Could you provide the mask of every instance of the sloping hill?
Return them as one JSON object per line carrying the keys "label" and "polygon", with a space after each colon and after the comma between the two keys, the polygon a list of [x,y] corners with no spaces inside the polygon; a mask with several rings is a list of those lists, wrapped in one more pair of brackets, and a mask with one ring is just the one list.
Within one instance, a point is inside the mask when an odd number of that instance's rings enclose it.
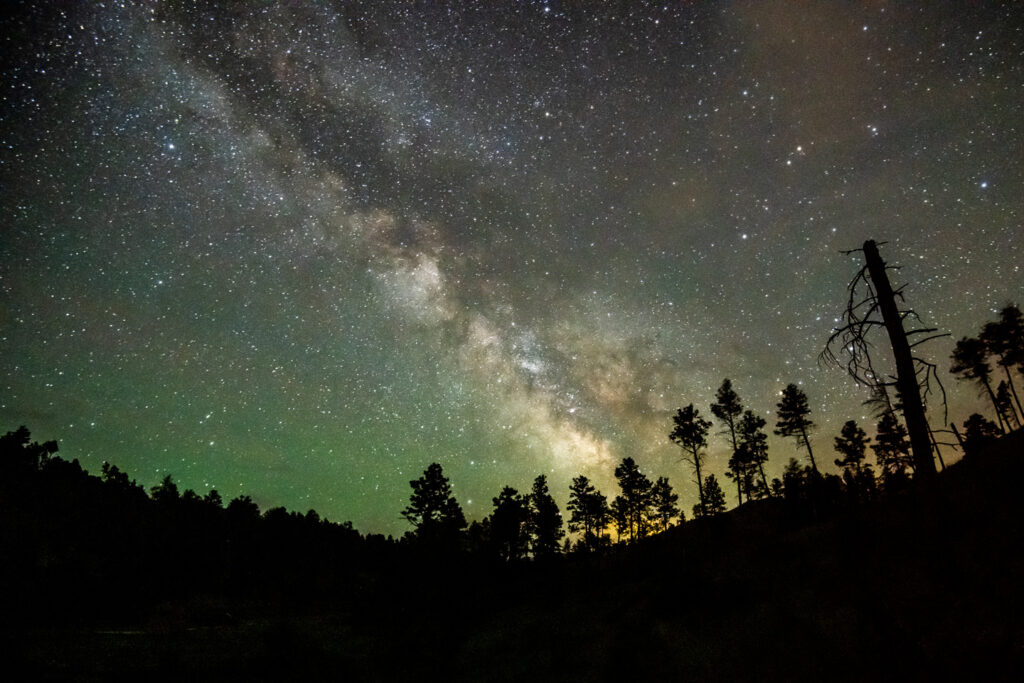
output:
{"label": "sloping hill", "polygon": [[1024,481],[1024,432],[999,439],[989,450],[947,469],[931,490],[911,489],[865,506],[837,510],[808,521],[781,500],[755,502],[715,518],[699,520],[602,557],[571,557],[546,565],[507,566],[390,552],[337,578],[336,599],[318,605],[314,599],[297,606],[282,598],[254,603],[197,595],[163,606],[141,622],[116,628],[84,621],[72,627],[40,618],[31,630],[7,622],[4,635],[17,664],[42,680],[401,680],[424,679],[508,681],[695,680],[1021,680],[1024,676],[1024,513],[1019,492]]}
{"label": "sloping hill", "polygon": [[1020,679],[1024,674],[1024,510],[1019,492],[1024,479],[1024,432],[1003,438],[987,452],[947,469],[933,491],[913,490],[814,524],[798,524],[788,519],[783,501],[757,502],[716,518],[690,523],[645,542],[595,568],[580,568],[563,579],[567,590],[557,600],[524,602],[477,635],[464,651],[478,672],[490,666],[493,680],[518,680],[534,674],[537,663],[550,679],[599,680],[735,680]]}

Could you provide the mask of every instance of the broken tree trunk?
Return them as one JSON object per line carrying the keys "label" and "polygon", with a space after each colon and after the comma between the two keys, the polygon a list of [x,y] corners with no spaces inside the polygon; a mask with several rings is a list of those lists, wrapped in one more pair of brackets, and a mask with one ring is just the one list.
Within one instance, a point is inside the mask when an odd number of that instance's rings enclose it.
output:
{"label": "broken tree trunk", "polygon": [[897,374],[897,386],[912,449],[916,475],[926,481],[933,479],[936,473],[927,423],[920,394],[915,367],[910,347],[886,272],[885,264],[882,260],[875,241],[869,240],[864,243],[863,249],[870,278],[875,289],[878,304],[892,347]]}

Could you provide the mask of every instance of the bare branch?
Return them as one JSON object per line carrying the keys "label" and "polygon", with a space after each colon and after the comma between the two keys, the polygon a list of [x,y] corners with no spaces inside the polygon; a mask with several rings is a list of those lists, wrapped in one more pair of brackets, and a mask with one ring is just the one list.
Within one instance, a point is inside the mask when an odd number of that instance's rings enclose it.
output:
{"label": "bare branch", "polygon": [[927,342],[932,340],[952,336],[948,333],[941,333],[943,334],[938,334],[927,337],[911,344],[910,343],[910,348],[912,349],[919,345]]}
{"label": "bare branch", "polygon": [[[872,330],[885,327],[877,295],[866,264],[858,270],[847,286],[847,304],[839,327],[834,328],[818,358],[819,364],[840,367],[858,384],[869,388],[875,396],[866,403],[878,403],[891,411],[892,405],[887,389],[897,386],[896,376],[877,373],[873,353],[875,347],[870,339]],[[937,385],[946,412],[946,395],[934,364],[914,356],[915,372],[923,401],[933,394],[932,384]],[[910,345],[911,349],[949,334],[938,334],[938,329],[924,324],[913,308],[902,308],[898,311],[900,322],[912,320],[918,323],[917,328],[905,333],[907,337],[924,336]],[[904,292],[907,285],[903,284],[893,290],[894,300],[905,306]],[[887,271],[900,272],[900,266],[884,265]],[[864,249],[853,249],[842,253],[849,255],[860,253]]]}

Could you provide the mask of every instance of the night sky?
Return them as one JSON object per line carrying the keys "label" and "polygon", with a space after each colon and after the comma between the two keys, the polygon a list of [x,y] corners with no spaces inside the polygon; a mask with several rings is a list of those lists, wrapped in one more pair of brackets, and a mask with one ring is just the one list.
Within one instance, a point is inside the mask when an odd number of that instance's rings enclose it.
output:
{"label": "night sky", "polygon": [[[503,484],[524,490],[543,472],[562,506],[571,477],[583,473],[614,495],[614,464],[631,455],[651,477],[668,475],[689,512],[697,490],[668,435],[674,410],[693,401],[705,416],[723,378],[772,426],[781,387],[799,382],[810,397],[817,461],[832,466],[831,440],[851,417],[874,433],[865,394],[840,369],[819,367],[817,358],[845,303],[845,286],[859,268],[857,257],[840,253],[876,238],[921,317],[957,337],[972,335],[1007,302],[1024,303],[1024,22],[1015,3],[963,2],[315,2],[238,3],[146,2],[5,3],[0,154],[0,430],[23,424],[95,473],[107,459],[148,487],[170,472],[182,487],[250,495],[262,506],[316,511],[366,532],[402,533],[409,485],[433,461],[441,463],[470,519],[483,517]],[[954,420],[983,407],[975,389],[948,377],[950,339],[924,352],[941,366]],[[770,474],[797,453],[792,441],[770,436]],[[725,438],[713,433],[708,468],[721,477],[728,457]]]}

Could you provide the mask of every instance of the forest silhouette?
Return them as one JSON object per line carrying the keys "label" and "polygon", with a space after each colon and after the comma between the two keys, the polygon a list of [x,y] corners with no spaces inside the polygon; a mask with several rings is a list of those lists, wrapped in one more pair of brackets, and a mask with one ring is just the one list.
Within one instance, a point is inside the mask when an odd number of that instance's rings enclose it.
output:
{"label": "forest silhouette", "polygon": [[[526,493],[505,485],[493,499],[489,516],[468,521],[440,464],[432,463],[410,483],[409,505],[400,512],[411,527],[401,539],[361,533],[351,525],[277,507],[261,511],[248,495],[225,502],[217,492],[181,491],[170,474],[148,491],[114,464],[104,463],[98,476],[59,456],[56,441],[36,442],[24,426],[0,438],[0,538],[3,544],[2,601],[10,666],[40,679],[395,680],[442,677],[452,680],[656,680],[692,677],[704,680],[862,680],[868,678],[1016,677],[1024,672],[1020,482],[1024,480],[1024,416],[1015,384],[1024,374],[1024,326],[1018,306],[1008,305],[977,334],[957,341],[949,369],[989,398],[993,420],[975,413],[950,431],[963,457],[948,468],[941,459],[941,431],[928,428],[930,475],[925,476],[905,425],[907,384],[876,380],[874,436],[850,419],[834,437],[832,458],[813,454],[808,436],[815,428],[807,397],[796,383],[784,388],[771,426],[744,404],[729,378],[721,383],[706,420],[692,403],[677,411],[665,431],[693,472],[698,498],[688,520],[667,476],[650,477],[631,457],[621,460],[614,472],[619,489],[611,499],[583,475],[573,478],[565,511],[560,510],[542,474]],[[727,470],[737,507],[727,512],[726,494],[704,459],[713,426],[732,451]],[[768,427],[806,453],[806,462],[790,458],[779,478],[766,477]],[[855,374],[875,365],[855,357],[848,369]],[[831,459],[839,474],[824,471]]]}

